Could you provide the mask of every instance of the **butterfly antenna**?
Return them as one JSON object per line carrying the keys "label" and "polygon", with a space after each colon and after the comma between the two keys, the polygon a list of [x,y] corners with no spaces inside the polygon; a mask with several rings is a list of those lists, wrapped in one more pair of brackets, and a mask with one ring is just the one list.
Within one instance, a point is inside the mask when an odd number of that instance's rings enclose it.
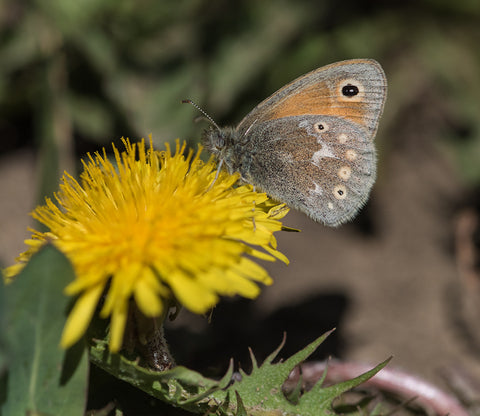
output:
{"label": "butterfly antenna", "polygon": [[222,130],[220,128],[210,115],[206,113],[203,109],[190,99],[186,99],[181,101],[183,102],[181,103],[188,103],[192,105],[199,111],[200,111],[207,120],[220,131]]}

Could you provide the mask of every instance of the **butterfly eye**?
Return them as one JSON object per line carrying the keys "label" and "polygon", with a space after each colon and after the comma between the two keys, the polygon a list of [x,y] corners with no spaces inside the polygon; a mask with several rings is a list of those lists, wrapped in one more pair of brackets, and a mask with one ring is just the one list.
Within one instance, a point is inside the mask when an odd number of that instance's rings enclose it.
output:
{"label": "butterfly eye", "polygon": [[359,89],[356,85],[350,84],[346,84],[348,85],[343,86],[342,90],[342,94],[347,97],[352,97],[358,95],[359,91]]}

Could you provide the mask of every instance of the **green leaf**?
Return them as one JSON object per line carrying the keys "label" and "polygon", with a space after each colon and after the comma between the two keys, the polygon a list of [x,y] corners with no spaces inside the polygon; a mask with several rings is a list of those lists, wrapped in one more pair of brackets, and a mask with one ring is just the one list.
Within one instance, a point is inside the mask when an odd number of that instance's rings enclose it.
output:
{"label": "green leaf", "polygon": [[[331,410],[333,400],[342,394],[358,386],[372,377],[388,364],[391,358],[389,358],[371,370],[353,379],[349,380],[324,388],[322,388],[321,383],[317,383],[312,389],[304,394],[301,399],[301,404],[304,409],[310,409],[318,411],[326,411]],[[313,414],[316,413],[305,413],[305,415]]]}
{"label": "green leaf", "polygon": [[232,362],[224,377],[219,381],[206,378],[196,372],[180,366],[168,371],[160,372],[147,369],[138,365],[136,361],[130,360],[119,354],[110,354],[106,340],[93,339],[90,348],[90,360],[101,368],[118,378],[124,380],[157,398],[195,413],[220,416],[318,416],[334,414],[332,406],[334,400],[340,395],[367,380],[379,371],[387,364],[389,359],[362,375],[351,380],[323,388],[322,384],[326,373],[309,392],[295,391],[293,402],[285,396],[282,387],[292,370],[310,356],[331,332],[331,330],[285,361],[273,364],[284,344],[285,338],[278,348],[267,357],[260,367],[251,351],[251,355],[253,370],[249,375],[240,370],[242,377],[241,381],[232,383]]}
{"label": "green leaf", "polygon": [[8,370],[3,381],[6,397],[0,411],[1,415],[84,415],[87,381],[88,361],[81,342],[64,353],[60,350],[59,344],[69,300],[62,292],[67,283],[74,279],[74,272],[68,260],[53,246],[47,246],[32,258],[14,282],[5,287],[5,321],[8,358]]}
{"label": "green leaf", "polygon": [[188,369],[182,366],[178,366],[170,370],[159,372],[139,366],[137,362],[129,359],[119,354],[110,354],[107,341],[94,339],[90,347],[90,361],[121,380],[125,381],[159,399],[175,406],[199,413],[204,413],[213,407],[217,407],[212,393],[226,388],[231,381],[233,366],[232,361],[227,372],[221,380],[214,380],[204,377],[197,372]]}
{"label": "green leaf", "polygon": [[330,331],[317,339],[302,350],[283,362],[272,364],[282,347],[284,342],[271,354],[267,358],[262,365],[258,368],[255,357],[251,353],[253,368],[252,372],[248,375],[242,371],[242,380],[230,386],[227,391],[228,396],[224,401],[229,404],[229,408],[223,407],[222,410],[224,415],[239,415],[243,413],[245,408],[247,414],[255,416],[279,415],[286,416],[291,415],[314,416],[329,415],[333,414],[332,404],[335,399],[343,393],[359,385],[373,376],[385,366],[389,360],[382,363],[373,369],[358,377],[323,389],[322,383],[326,373],[312,389],[301,396],[297,393],[294,404],[288,400],[281,388],[293,369],[312,354],[331,332]]}

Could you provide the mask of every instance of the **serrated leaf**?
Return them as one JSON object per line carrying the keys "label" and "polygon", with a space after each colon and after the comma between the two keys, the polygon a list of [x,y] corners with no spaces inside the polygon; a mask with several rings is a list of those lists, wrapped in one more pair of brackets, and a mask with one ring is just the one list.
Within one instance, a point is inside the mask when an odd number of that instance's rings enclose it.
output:
{"label": "serrated leaf", "polygon": [[66,352],[60,352],[59,343],[69,299],[62,292],[67,283],[74,279],[74,272],[68,260],[53,246],[47,246],[32,258],[14,282],[5,287],[5,314],[6,338],[9,356],[6,384],[6,400],[1,409],[3,415],[41,414],[46,415],[84,415],[86,398],[88,361],[81,343]]}
{"label": "serrated leaf", "polygon": [[106,340],[94,340],[90,348],[90,357],[92,362],[113,375],[139,388],[157,398],[190,411],[207,415],[230,416],[290,416],[319,416],[332,414],[332,402],[341,394],[365,381],[385,366],[388,360],[378,366],[374,369],[352,380],[325,388],[321,388],[326,372],[312,391],[297,396],[297,403],[292,403],[284,395],[282,387],[292,370],[311,355],[331,332],[331,330],[285,361],[273,364],[284,344],[285,338],[278,348],[269,355],[260,367],[251,351],[253,369],[250,374],[240,371],[243,380],[231,384],[233,368],[231,363],[228,371],[220,381],[211,380],[194,371],[181,366],[162,372],[147,369],[119,354],[110,354]]}
{"label": "serrated leaf", "polygon": [[367,380],[387,364],[388,360],[378,366],[374,369],[354,379],[328,387],[322,389],[322,383],[325,377],[326,372],[312,390],[302,395],[297,395],[297,400],[292,403],[285,396],[281,388],[293,369],[312,354],[331,332],[325,334],[282,363],[271,364],[277,356],[284,342],[271,354],[267,358],[259,368],[254,357],[252,361],[253,365],[252,372],[248,375],[243,372],[241,381],[233,384],[228,390],[230,405],[228,410],[223,414],[232,415],[238,415],[242,413],[242,408],[246,409],[247,414],[254,416],[280,415],[285,416],[291,415],[314,416],[328,415],[332,414],[332,403],[340,395]]}
{"label": "serrated leaf", "polygon": [[226,388],[231,381],[233,369],[232,361],[226,373],[220,380],[215,380],[204,377],[197,372],[186,368],[182,366],[178,366],[170,370],[159,372],[142,367],[135,361],[130,360],[119,354],[110,354],[107,342],[102,340],[94,340],[90,348],[90,360],[99,367],[120,379],[133,385],[154,397],[178,407],[197,412],[203,412],[218,406],[212,393]]}
{"label": "serrated leaf", "polygon": [[294,412],[296,408],[284,396],[281,388],[287,378],[293,369],[311,355],[326,338],[331,333],[328,332],[282,363],[272,364],[273,361],[277,356],[284,344],[285,338],[278,348],[266,358],[263,364],[258,368],[255,359],[252,354],[253,369],[249,376],[242,371],[242,380],[232,386],[229,390],[238,392],[246,408],[251,409],[257,407],[262,403],[262,408],[266,410],[281,409]]}
{"label": "serrated leaf", "polygon": [[[355,378],[327,387],[323,388],[320,382],[315,384],[312,389],[304,394],[301,399],[301,404],[303,409],[313,409],[318,412],[320,410],[326,411],[331,409],[331,407],[333,400],[342,394],[358,386],[372,377],[388,364],[391,358],[389,358],[371,370],[362,374]],[[307,413],[311,415],[315,413]],[[326,371],[328,372],[328,367]]]}

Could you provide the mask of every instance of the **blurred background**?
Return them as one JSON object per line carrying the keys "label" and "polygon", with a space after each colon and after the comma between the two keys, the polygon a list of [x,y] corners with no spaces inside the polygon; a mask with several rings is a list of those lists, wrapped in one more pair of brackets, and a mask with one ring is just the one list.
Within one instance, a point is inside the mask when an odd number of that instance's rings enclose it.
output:
{"label": "blurred background", "polygon": [[211,323],[185,313],[169,329],[169,339],[179,362],[216,376],[226,369],[229,357],[248,369],[247,347],[252,347],[260,361],[280,343],[284,331],[288,332],[284,358],[332,327],[338,328],[313,359],[329,356],[375,364],[393,354],[392,365],[424,378],[446,389],[455,388],[465,397],[466,386],[459,388],[456,379],[472,387],[464,401],[480,401],[479,249],[480,245],[480,3],[476,0],[354,0],[294,1],[116,0],[1,0],[0,9],[0,266],[10,265],[22,250],[32,222],[27,214],[57,188],[62,172],[78,173],[80,158],[126,136],[134,140],[152,134],[157,149],[179,137],[196,146],[205,124],[192,122],[200,114],[190,105],[181,105],[181,99],[192,98],[221,125],[234,125],[265,97],[303,73],[339,60],[354,58],[378,59],[386,72],[389,88],[385,111],[378,134],[379,176],[369,203],[354,222],[338,229],[328,229],[293,211],[285,218],[285,224],[303,232],[279,234],[279,249],[289,257],[291,265],[267,264],[275,282],[257,301],[233,300],[223,302],[214,310]]}

